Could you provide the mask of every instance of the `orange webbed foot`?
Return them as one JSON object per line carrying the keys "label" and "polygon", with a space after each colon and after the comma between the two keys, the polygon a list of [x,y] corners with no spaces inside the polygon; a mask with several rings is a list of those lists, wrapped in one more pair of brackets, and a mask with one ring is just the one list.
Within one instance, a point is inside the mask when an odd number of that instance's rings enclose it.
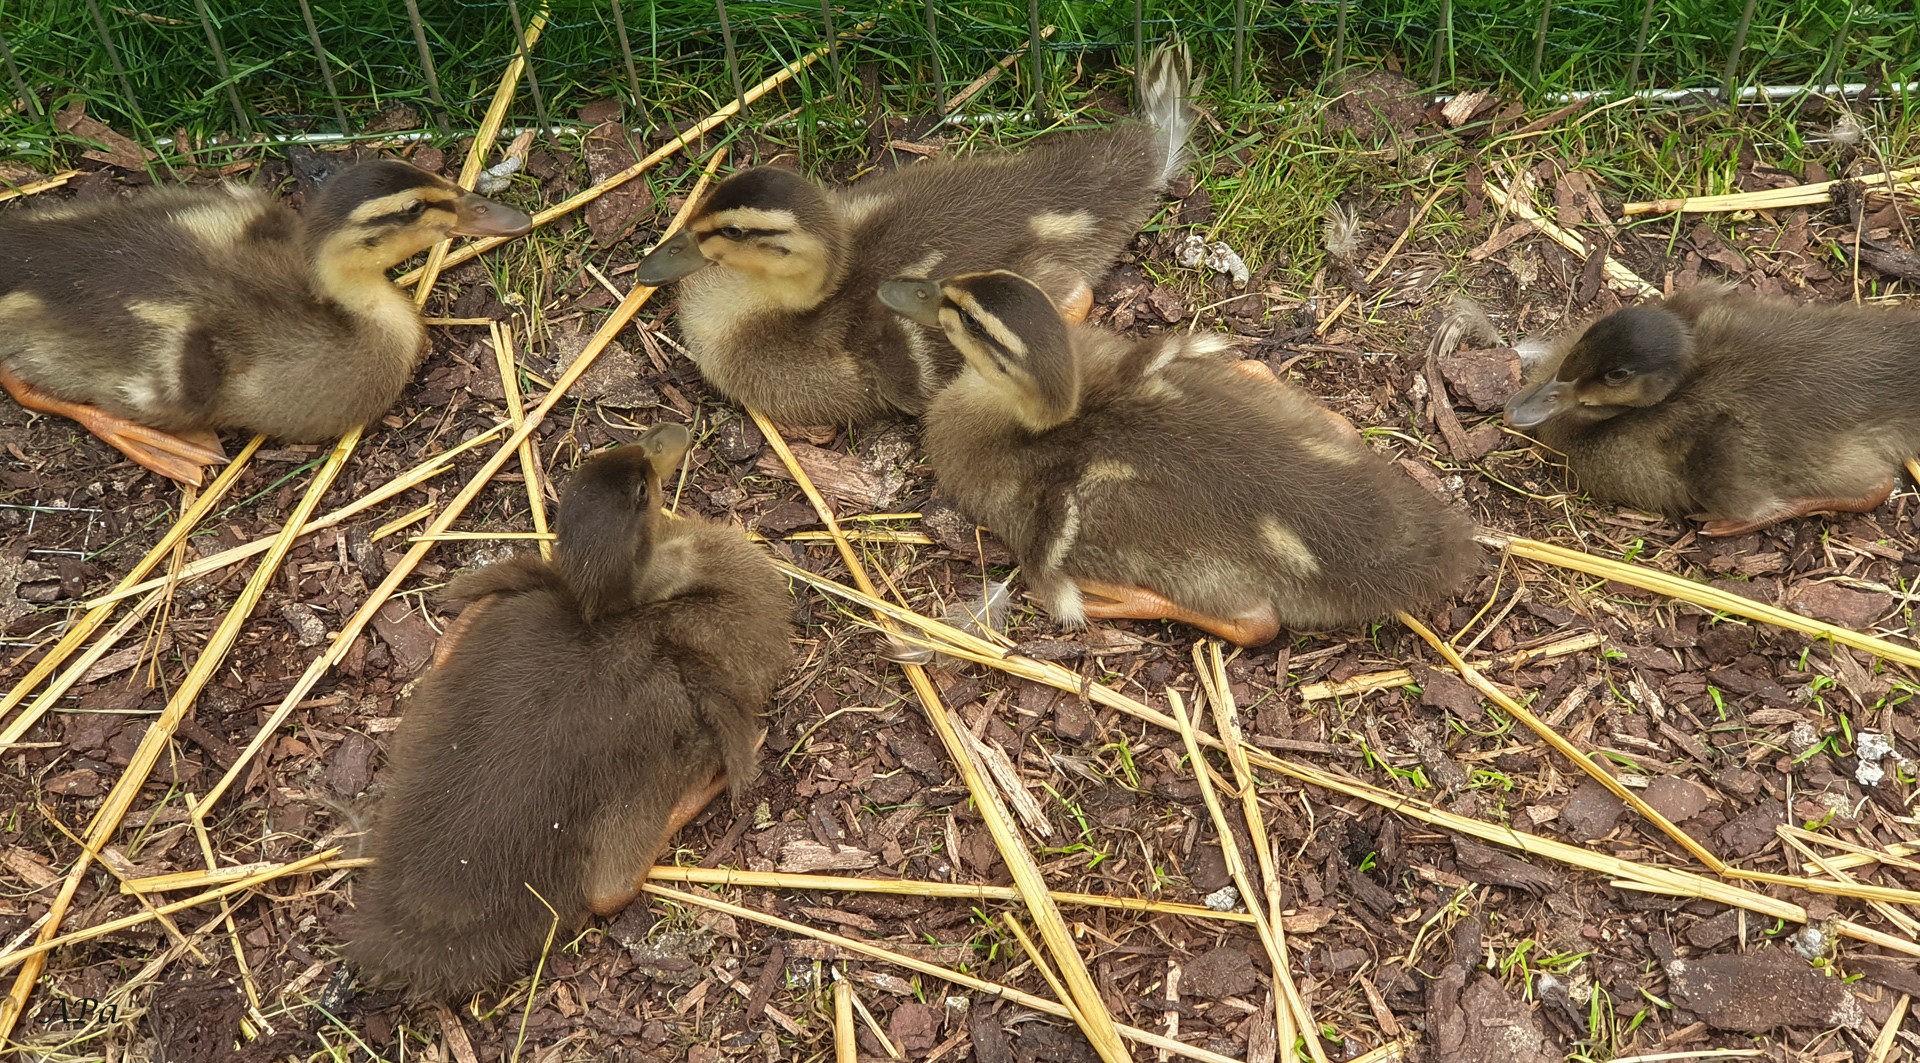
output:
{"label": "orange webbed foot", "polygon": [[1068,322],[1076,324],[1084,322],[1091,310],[1093,303],[1093,291],[1087,283],[1083,282],[1059,304],[1060,315]]}
{"label": "orange webbed foot", "polygon": [[1270,603],[1263,603],[1259,608],[1236,617],[1219,617],[1197,612],[1173,602],[1157,592],[1141,587],[1110,584],[1087,580],[1075,580],[1082,594],[1082,606],[1087,616],[1106,619],[1174,620],[1189,624],[1242,646],[1258,646],[1270,641],[1279,633],[1279,620]]}
{"label": "orange webbed foot", "polygon": [[1888,478],[1884,484],[1860,495],[1780,500],[1743,522],[1707,514],[1692,514],[1692,518],[1703,521],[1702,533],[1716,538],[1743,534],[1764,529],[1782,521],[1821,512],[1869,512],[1883,505],[1891,495],[1896,485],[1894,478]]}
{"label": "orange webbed foot", "polygon": [[728,775],[721,769],[707,782],[693,787],[682,794],[670,811],[663,829],[654,843],[646,847],[643,860],[636,866],[614,874],[590,874],[586,900],[589,908],[596,916],[609,916],[622,911],[636,898],[649,873],[669,840],[728,787]]}
{"label": "orange webbed foot", "polygon": [[228,459],[213,433],[206,431],[172,434],[140,425],[95,407],[58,398],[30,384],[8,370],[0,368],[0,383],[23,407],[70,418],[138,464],[178,482],[199,486],[203,481],[202,466],[226,463]]}

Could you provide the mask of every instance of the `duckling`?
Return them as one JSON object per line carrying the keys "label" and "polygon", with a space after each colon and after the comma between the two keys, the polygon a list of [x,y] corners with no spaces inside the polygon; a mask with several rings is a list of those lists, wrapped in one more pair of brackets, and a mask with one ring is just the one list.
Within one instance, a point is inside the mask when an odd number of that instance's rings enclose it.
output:
{"label": "duckling", "polygon": [[1143,121],[1046,138],[1017,154],[978,156],[915,165],[841,190],[828,190],[787,169],[765,166],[746,170],[716,185],[682,231],[642,259],[636,279],[652,286],[680,280],[680,322],[691,357],[708,381],[728,397],[792,426],[861,423],[891,410],[917,416],[962,363],[937,330],[923,330],[886,312],[874,299],[879,284],[898,274],[928,276],[995,268],[1018,269],[1083,319],[1091,305],[1091,287],[1156,208],[1160,191],[1184,169],[1184,146],[1196,115],[1184,101],[1191,78],[1190,57],[1174,42],[1151,55],[1140,78]]}
{"label": "duckling", "polygon": [[361,887],[347,955],[380,982],[405,984],[415,999],[440,999],[509,979],[533,963],[557,918],[562,941],[591,915],[611,915],[629,904],[666,841],[724,788],[737,798],[754,775],[761,732],[758,713],[790,659],[790,602],[785,584],[766,556],[734,528],[663,514],[661,480],[681,462],[690,438],[681,425],[657,425],[633,444],[599,454],[584,464],[562,494],[555,562],[527,554],[468,574],[449,592],[471,603],[445,637],[397,732],[390,787],[380,802],[368,847],[376,862]]}
{"label": "duckling", "polygon": [[943,332],[966,359],[966,370],[933,400],[924,418],[924,444],[944,494],[995,532],[1020,560],[1030,588],[1056,621],[1079,627],[1089,617],[1181,620],[1245,646],[1269,642],[1282,626],[1309,630],[1341,627],[1424,604],[1449,593],[1475,562],[1467,522],[1384,461],[1302,390],[1280,382],[1250,383],[1223,355],[1227,344],[1218,336],[1177,333],[1134,340],[1091,326],[1069,326],[1041,289],[1018,275],[995,270],[934,281],[902,277],[882,287],[880,297],[890,308]]}
{"label": "duckling", "polygon": [[1700,285],[1660,302],[1617,310],[1562,338],[1505,408],[1505,420],[1565,455],[1574,481],[1594,497],[1703,521],[1705,535],[1736,535],[1818,511],[1866,512],[1881,506],[1895,486],[1897,469],[1920,448],[1920,304],[1886,310],[1849,305],[1805,306]]}
{"label": "duckling", "polygon": [[347,168],[323,186],[303,217],[254,188],[160,189],[126,200],[23,211],[0,216],[0,352],[0,380],[23,406],[70,417],[138,463],[181,482],[198,484],[202,465],[224,461],[213,431],[232,428],[305,442],[330,438],[375,421],[397,400],[422,354],[426,333],[412,301],[389,282],[384,271],[449,235],[518,235],[532,227],[528,216],[405,163],[383,159]]}

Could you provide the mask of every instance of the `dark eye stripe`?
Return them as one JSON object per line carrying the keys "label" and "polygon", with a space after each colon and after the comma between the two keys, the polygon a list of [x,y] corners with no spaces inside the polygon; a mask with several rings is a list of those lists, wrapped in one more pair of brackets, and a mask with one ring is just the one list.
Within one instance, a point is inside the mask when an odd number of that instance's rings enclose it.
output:
{"label": "dark eye stripe", "polygon": [[452,207],[438,203],[428,203],[425,210],[416,215],[407,209],[391,212],[373,217],[365,224],[374,225],[393,225],[410,224],[418,220],[428,211],[439,211],[452,213]]}

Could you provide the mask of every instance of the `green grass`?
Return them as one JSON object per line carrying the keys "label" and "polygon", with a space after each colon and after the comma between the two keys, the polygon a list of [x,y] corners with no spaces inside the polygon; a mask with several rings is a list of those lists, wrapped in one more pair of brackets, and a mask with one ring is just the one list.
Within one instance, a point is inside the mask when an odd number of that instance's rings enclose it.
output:
{"label": "green grass", "polygon": [[[182,131],[198,139],[240,130],[227,90],[230,83],[254,132],[337,131],[336,101],[355,132],[385,106],[411,104],[433,126],[427,83],[403,6],[386,0],[314,0],[315,17],[339,95],[328,96],[297,4],[208,0],[232,77],[223,81],[193,0],[99,5],[139,109],[127,100],[87,9],[75,0],[0,0],[0,19],[21,74],[43,109],[85,100],[90,113],[146,142]],[[1527,94],[1626,87],[1642,6],[1638,0],[1556,4],[1547,24],[1538,78],[1531,68],[1542,0],[1354,0],[1348,8],[1344,54],[1353,62],[1399,68],[1442,89],[1500,85]],[[799,118],[851,125],[870,103],[894,113],[923,113],[1027,39],[1027,7],[1016,0],[948,0],[937,5],[941,85],[936,86],[922,2],[854,0],[835,8],[836,29],[874,24],[841,50],[841,79],[823,65],[755,113],[763,119],[800,106]],[[1257,109],[1319,82],[1336,41],[1340,0],[1247,0],[1246,81],[1233,92],[1233,6],[1220,0],[1168,0],[1146,4],[1142,30],[1149,40],[1176,29],[1194,44],[1215,100]],[[1908,5],[1761,0],[1737,67],[1741,84],[1796,82],[1835,72],[1855,81],[1871,73],[1899,83],[1920,76],[1920,16]],[[621,0],[642,100],[636,121],[653,126],[706,114],[732,96],[714,5],[704,0]],[[473,128],[515,46],[507,0],[419,0],[450,129]],[[534,67],[549,116],[563,121],[588,99],[630,92],[608,0],[553,0],[549,28],[534,50]],[[1052,110],[1069,105],[1096,74],[1132,60],[1133,5],[1126,0],[1043,0],[1039,20],[1057,30],[1043,50],[1042,93]],[[1743,0],[1656,0],[1640,84],[1708,86],[1719,84]],[[814,0],[733,0],[728,10],[744,80],[748,85],[826,39]],[[969,106],[976,113],[1023,109],[1034,95],[1031,67],[1024,61]],[[44,156],[61,148],[52,124],[18,109],[0,118],[0,135]],[[874,64],[881,98],[872,101],[853,74],[855,64]],[[511,120],[534,122],[533,96],[523,84]],[[532,18],[539,0],[519,0],[521,17]]]}

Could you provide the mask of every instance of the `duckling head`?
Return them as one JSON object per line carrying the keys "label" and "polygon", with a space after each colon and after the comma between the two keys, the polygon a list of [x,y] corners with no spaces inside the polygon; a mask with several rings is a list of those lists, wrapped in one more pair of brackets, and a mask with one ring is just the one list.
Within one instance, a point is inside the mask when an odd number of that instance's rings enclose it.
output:
{"label": "duckling head", "polygon": [[655,248],[638,264],[637,283],[661,286],[713,265],[730,272],[747,283],[760,303],[779,309],[801,312],[818,305],[837,288],[846,261],[846,231],[831,202],[818,186],[798,173],[770,165],[740,172],[717,185],[682,230]]}
{"label": "duckling head", "polygon": [[306,213],[305,233],[309,254],[328,273],[341,276],[379,274],[450,235],[487,236],[515,236],[529,231],[533,223],[526,213],[470,192],[448,180],[396,160],[375,160],[350,167],[326,183]]}
{"label": "duckling head", "polygon": [[884,283],[878,292],[882,304],[918,323],[941,329],[966,362],[1028,429],[1038,432],[1052,428],[1077,415],[1080,395],[1080,373],[1068,328],[1050,298],[1029,280],[1005,270],[958,275],[938,282],[922,278],[902,277]]}
{"label": "duckling head", "polygon": [[1567,346],[1550,376],[1516,393],[1505,406],[1505,420],[1517,429],[1533,428],[1556,418],[1570,424],[1590,424],[1616,416],[1631,408],[1653,406],[1665,400],[1687,378],[1694,360],[1694,342],[1685,321],[1660,305],[1624,308],[1595,321]]}
{"label": "duckling head", "polygon": [[[690,445],[690,432],[682,425],[668,423],[653,426],[634,443],[596,454],[581,466],[563,492],[558,517],[557,566],[589,621],[667,596],[661,589],[662,575],[655,568],[679,569],[676,559],[660,556],[659,545],[672,538],[664,508],[663,481],[678,467]],[[679,582],[676,572],[663,574],[668,582]]]}

